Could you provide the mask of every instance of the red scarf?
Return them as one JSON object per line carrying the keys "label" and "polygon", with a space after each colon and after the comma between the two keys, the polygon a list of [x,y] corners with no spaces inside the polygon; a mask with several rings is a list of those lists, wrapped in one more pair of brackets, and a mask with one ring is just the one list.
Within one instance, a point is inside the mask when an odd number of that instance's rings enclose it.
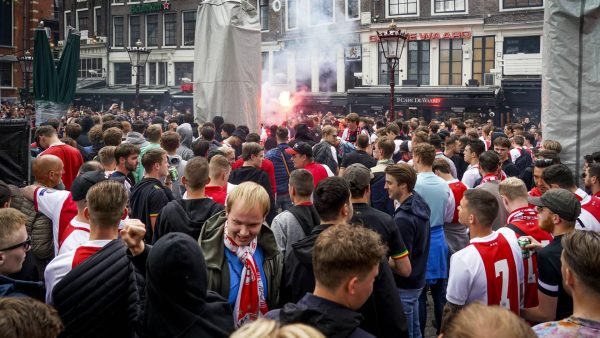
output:
{"label": "red scarf", "polygon": [[490,173],[491,174],[486,174],[482,179],[480,185],[491,181],[495,181],[499,180],[496,174]]}
{"label": "red scarf", "polygon": [[234,308],[234,322],[237,328],[245,323],[254,321],[260,317],[264,316],[268,311],[264,293],[264,286],[259,269],[253,256],[257,246],[257,238],[253,239],[248,246],[239,247],[232,238],[227,235],[227,223],[225,223],[224,236],[224,243],[226,248],[236,254],[244,266],[241,275],[240,284]]}

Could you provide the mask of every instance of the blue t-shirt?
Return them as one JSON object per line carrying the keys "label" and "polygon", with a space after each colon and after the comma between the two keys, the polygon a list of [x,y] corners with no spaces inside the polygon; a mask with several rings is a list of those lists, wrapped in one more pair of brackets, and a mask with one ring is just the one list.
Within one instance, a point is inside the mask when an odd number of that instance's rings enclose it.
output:
{"label": "blue t-shirt", "polygon": [[[229,249],[225,248],[225,252],[227,259],[229,268],[230,276],[230,287],[228,301],[234,307],[236,300],[240,284],[241,274],[243,269],[243,265],[239,258],[232,252]],[[264,275],[263,262],[263,252],[261,247],[257,246],[257,247],[253,256],[256,263],[259,269],[264,287],[265,300],[267,300],[268,291],[267,290],[267,281],[265,273]]]}

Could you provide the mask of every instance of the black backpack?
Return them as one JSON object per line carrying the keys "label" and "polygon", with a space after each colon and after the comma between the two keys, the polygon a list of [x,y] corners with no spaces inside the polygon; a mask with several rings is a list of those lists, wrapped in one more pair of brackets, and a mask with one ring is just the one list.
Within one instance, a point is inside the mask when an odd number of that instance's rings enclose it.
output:
{"label": "black backpack", "polygon": [[525,149],[521,148],[520,150],[520,154],[521,154],[515,161],[515,165],[519,173],[519,176],[522,175],[527,168],[532,165],[532,158],[531,156]]}

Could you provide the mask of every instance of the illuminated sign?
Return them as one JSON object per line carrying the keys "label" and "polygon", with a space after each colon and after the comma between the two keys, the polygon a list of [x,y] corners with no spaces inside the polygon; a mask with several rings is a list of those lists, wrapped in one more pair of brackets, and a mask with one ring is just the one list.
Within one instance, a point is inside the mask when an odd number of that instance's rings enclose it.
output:
{"label": "illuminated sign", "polygon": [[[441,32],[419,33],[408,33],[407,37],[409,41],[416,40],[429,40],[452,39],[468,39],[472,37],[472,32],[466,31],[460,32],[447,32],[439,33]],[[368,37],[370,42],[378,42],[378,38],[377,35]]]}
{"label": "illuminated sign", "polygon": [[147,3],[132,5],[131,8],[131,14],[151,13],[152,12],[166,11],[170,10],[171,3],[167,0],[167,1],[151,3]]}
{"label": "illuminated sign", "polygon": [[400,96],[402,97],[396,97],[396,102],[402,104],[414,104],[433,105],[438,105],[442,103],[442,99],[441,98],[419,97],[404,97]]}

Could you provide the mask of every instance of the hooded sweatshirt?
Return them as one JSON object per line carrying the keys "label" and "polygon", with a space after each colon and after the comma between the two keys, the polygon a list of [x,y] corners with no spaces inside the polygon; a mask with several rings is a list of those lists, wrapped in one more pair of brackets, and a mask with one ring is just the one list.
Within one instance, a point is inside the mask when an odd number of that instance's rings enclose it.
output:
{"label": "hooded sweatshirt", "polygon": [[161,238],[151,249],[147,255],[146,265],[142,264],[146,271],[146,297],[144,327],[144,337],[157,338],[209,337],[220,338],[228,337],[234,330],[232,309],[225,299],[214,292],[208,290],[208,281],[206,263],[203,253],[198,244],[188,236],[180,233],[170,233]]}
{"label": "hooded sweatshirt", "polygon": [[158,180],[154,178],[145,178],[130,189],[132,190],[129,202],[131,209],[131,217],[133,218],[140,219],[146,226],[145,242],[150,243],[153,237],[153,233],[151,225],[151,217],[159,216],[164,206],[174,199],[171,191],[163,186],[163,184]]}
{"label": "hooded sweatshirt", "polygon": [[162,237],[169,233],[176,232],[186,233],[192,237],[197,241],[199,237],[200,231],[206,220],[225,208],[221,205],[208,198],[201,198],[199,199],[191,199],[175,200],[168,203],[162,210],[156,222],[153,243]]}
{"label": "hooded sweatshirt", "polygon": [[399,229],[405,245],[409,253],[409,257],[412,267],[412,271],[409,277],[401,277],[395,274],[394,276],[397,287],[405,289],[419,289],[425,285],[425,274],[426,270],[430,244],[430,228],[429,219],[430,211],[429,207],[423,198],[418,193],[414,192],[395,210],[393,217],[396,225]]}
{"label": "hooded sweatshirt", "polygon": [[143,135],[138,132],[133,131],[128,133],[124,143],[128,143],[136,145],[140,147],[140,149],[145,146],[149,144],[149,142],[145,139]]}
{"label": "hooded sweatshirt", "polygon": [[281,309],[275,310],[268,313],[266,317],[278,320],[281,324],[304,323],[317,329],[327,337],[332,338],[358,338],[375,337],[359,327],[362,319],[362,315],[342,305],[314,295],[308,292],[298,303],[288,303]]}
{"label": "hooded sweatshirt", "polygon": [[176,152],[180,156],[186,161],[190,159],[194,156],[193,152],[191,148],[193,137],[193,131],[191,125],[188,123],[184,123],[177,127],[176,131],[180,137],[180,145]]}

